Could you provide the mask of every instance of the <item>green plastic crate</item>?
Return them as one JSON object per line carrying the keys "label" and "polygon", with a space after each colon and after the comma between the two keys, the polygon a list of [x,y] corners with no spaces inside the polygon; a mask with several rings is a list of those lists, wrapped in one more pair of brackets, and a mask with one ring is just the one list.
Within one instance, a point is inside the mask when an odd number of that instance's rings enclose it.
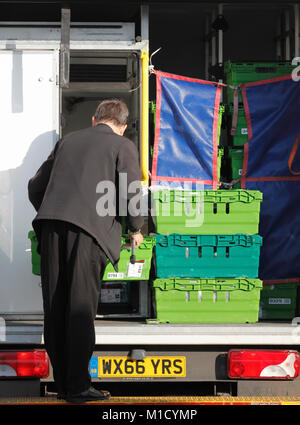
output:
{"label": "green plastic crate", "polygon": [[243,167],[244,155],[244,149],[236,148],[229,148],[228,154],[230,159],[232,174],[232,180],[237,180],[241,178],[242,176]]}
{"label": "green plastic crate", "polygon": [[155,243],[155,238],[150,236],[146,236],[141,244],[138,249],[135,249],[136,265],[136,269],[130,271],[130,258],[132,254],[130,243],[129,239],[122,238],[121,250],[120,259],[118,265],[118,271],[117,273],[109,261],[104,273],[103,280],[107,281],[134,280],[148,280],[150,272],[153,250]]}
{"label": "green plastic crate", "polygon": [[262,237],[258,235],[245,235],[241,234],[233,235],[186,235],[173,234],[169,235],[156,235],[155,257],[156,263],[156,278],[171,278],[175,277],[180,278],[234,278],[238,277],[257,278],[258,274],[260,250],[262,243]]}
{"label": "green plastic crate", "polygon": [[[227,61],[224,65],[224,70],[226,82],[229,86],[236,86],[243,83],[254,82],[286,75],[290,75],[295,67],[289,62],[235,62]],[[227,99],[229,103],[233,103],[233,96],[234,90],[230,89],[230,87],[227,87]],[[239,94],[239,102],[242,102],[241,92]]]}
{"label": "green plastic crate", "polygon": [[[236,129],[236,133],[232,138],[232,142],[233,146],[244,146],[244,144],[248,142],[248,133],[247,122],[245,112],[243,107],[239,107],[238,110],[238,117]],[[232,118],[234,110],[234,109],[232,105],[231,104],[228,108],[229,115],[230,119],[229,124],[231,130],[232,122]]]}
{"label": "green plastic crate", "polygon": [[262,193],[258,191],[239,189],[241,190],[205,190],[201,191],[167,190],[161,190],[152,192],[152,214],[156,229],[156,233],[161,234],[170,234],[174,233],[183,234],[204,234],[208,235],[217,234],[221,235],[224,234],[230,235],[239,233],[248,234],[257,234],[259,225],[260,205],[262,201]]}
{"label": "green plastic crate", "polygon": [[271,285],[264,284],[261,292],[260,307],[259,317],[264,320],[273,319],[283,319],[281,320],[287,319],[291,320],[298,315],[297,310],[297,297],[299,289],[300,282],[296,283],[292,283],[278,284]]}
{"label": "green plastic crate", "polygon": [[28,232],[28,237],[31,241],[31,257],[32,269],[32,273],[36,275],[40,275],[40,256],[37,251],[38,242],[36,236],[35,232],[32,230]]}
{"label": "green plastic crate", "polygon": [[258,279],[157,279],[153,282],[153,286],[156,314],[156,318],[147,323],[248,323],[254,323],[258,321],[260,293],[262,286],[262,282]]}
{"label": "green plastic crate", "polygon": [[225,62],[224,68],[224,72],[226,76],[226,80],[227,84],[235,85],[250,82],[254,82],[277,77],[291,74],[295,67],[289,62],[280,61],[278,62],[253,62],[249,61],[245,62],[233,62],[229,60]]}

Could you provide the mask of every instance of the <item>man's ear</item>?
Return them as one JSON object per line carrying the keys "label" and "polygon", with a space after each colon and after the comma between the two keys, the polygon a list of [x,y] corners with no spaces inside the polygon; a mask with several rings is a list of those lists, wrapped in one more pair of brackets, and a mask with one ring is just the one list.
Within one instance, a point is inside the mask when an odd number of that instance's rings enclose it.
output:
{"label": "man's ear", "polygon": [[95,118],[95,116],[92,116],[92,127],[95,127],[96,123]]}

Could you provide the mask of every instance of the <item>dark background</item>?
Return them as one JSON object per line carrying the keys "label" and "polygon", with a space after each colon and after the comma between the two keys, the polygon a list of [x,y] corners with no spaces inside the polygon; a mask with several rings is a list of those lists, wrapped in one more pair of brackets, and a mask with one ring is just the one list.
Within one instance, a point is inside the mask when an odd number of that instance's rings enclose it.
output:
{"label": "dark background", "polygon": [[[161,47],[161,51],[153,57],[153,63],[156,69],[172,73],[199,78],[205,78],[204,69],[204,57],[205,15],[217,8],[217,2],[188,1],[184,2],[168,2],[150,1],[149,5],[150,11],[149,32],[150,38],[150,53]],[[270,2],[254,1],[250,3],[243,1],[235,1],[227,2],[223,12],[229,28],[224,34],[224,47],[223,56],[224,60],[276,60],[276,47],[275,42],[277,19],[291,2],[278,2],[274,0]],[[121,21],[136,22],[136,35],[140,34],[140,2],[89,1],[49,2],[38,1],[34,2],[13,1],[7,2],[0,2],[0,21],[60,21],[61,13],[60,13],[62,5],[71,7],[71,21],[76,22],[112,22]],[[150,99],[155,98],[154,77],[150,81]]]}

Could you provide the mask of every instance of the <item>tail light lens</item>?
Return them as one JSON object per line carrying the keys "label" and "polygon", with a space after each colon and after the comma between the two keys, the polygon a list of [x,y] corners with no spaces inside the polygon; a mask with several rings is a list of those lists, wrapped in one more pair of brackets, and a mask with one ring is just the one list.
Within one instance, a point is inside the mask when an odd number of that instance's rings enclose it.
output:
{"label": "tail light lens", "polygon": [[0,377],[27,377],[44,378],[48,376],[49,372],[49,359],[47,354],[45,350],[39,350],[35,350],[19,351],[14,350],[8,351],[0,351]]}
{"label": "tail light lens", "polygon": [[297,351],[289,350],[239,350],[233,349],[228,352],[228,377],[234,379],[293,379],[297,377],[299,373],[300,361],[300,356]]}

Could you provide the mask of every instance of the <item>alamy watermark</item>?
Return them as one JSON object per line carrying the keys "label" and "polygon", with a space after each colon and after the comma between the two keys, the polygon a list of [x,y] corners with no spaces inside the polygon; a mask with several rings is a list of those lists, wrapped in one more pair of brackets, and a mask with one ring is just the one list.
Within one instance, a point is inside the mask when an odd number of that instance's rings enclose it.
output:
{"label": "alamy watermark", "polygon": [[95,208],[98,216],[102,217],[109,216],[113,217],[118,216],[122,217],[127,215],[136,216],[143,215],[141,216],[164,217],[180,217],[184,217],[186,227],[197,227],[202,225],[204,218],[204,197],[203,184],[199,183],[193,185],[193,190],[190,182],[173,182],[169,185],[153,187],[142,187],[140,181],[135,181],[128,183],[127,173],[120,173],[117,185],[111,181],[102,181],[98,183],[96,187],[97,200]]}
{"label": "alamy watermark", "polygon": [[300,57],[296,57],[292,59],[292,66],[296,66],[295,67],[292,72],[292,77],[293,81],[298,82],[300,79]]}

